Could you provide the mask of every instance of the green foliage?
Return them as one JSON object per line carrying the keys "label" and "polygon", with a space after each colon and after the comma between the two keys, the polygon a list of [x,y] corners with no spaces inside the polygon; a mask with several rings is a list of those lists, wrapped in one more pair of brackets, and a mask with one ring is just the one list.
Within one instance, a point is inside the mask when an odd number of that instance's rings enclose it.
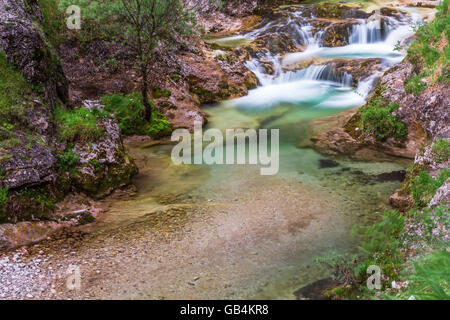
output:
{"label": "green foliage", "polygon": [[367,275],[366,271],[369,265],[376,265],[380,266],[382,273],[386,275],[392,279],[396,278],[400,266],[404,261],[404,256],[400,249],[401,245],[400,235],[403,233],[405,226],[405,217],[394,210],[390,211],[384,212],[382,221],[371,226],[359,228],[359,232],[362,233],[364,239],[361,244],[360,249],[362,253],[363,261],[356,266],[356,273],[361,281],[366,279]]}
{"label": "green foliage", "polygon": [[162,89],[158,86],[154,86],[153,91],[153,97],[156,99],[158,99],[162,97],[170,97],[172,93],[171,92],[170,90],[166,89]]}
{"label": "green foliage", "polygon": [[422,81],[422,77],[418,75],[416,75],[406,80],[404,84],[405,90],[405,92],[409,94],[414,93],[412,94],[418,95],[425,89],[427,85],[426,82]]}
{"label": "green foliage", "polygon": [[408,51],[408,60],[413,64],[415,73],[405,84],[405,89],[410,93],[418,94],[428,85],[420,80],[430,76],[430,84],[437,82],[448,82],[448,78],[450,53],[448,45],[444,45],[446,41],[450,38],[450,19],[448,12],[449,0],[445,0],[440,3],[435,19],[431,22],[425,25],[418,27],[415,41],[410,44]]}
{"label": "green foliage", "polygon": [[56,155],[58,160],[57,163],[58,168],[62,170],[62,171],[69,172],[79,163],[79,156],[74,153],[70,145],[64,153]]}
{"label": "green foliage", "polygon": [[[120,4],[118,0],[104,1],[78,0],[60,0],[58,5],[60,14],[65,15],[66,9],[72,5],[80,6],[82,14],[81,30],[73,30],[70,35],[80,41],[82,46],[91,41],[96,39],[111,40],[111,41],[115,39],[112,28],[112,23],[118,18],[112,15],[112,13],[117,11]],[[53,0],[45,0],[49,2]]]}
{"label": "green foliage", "polygon": [[99,112],[92,112],[84,108],[79,108],[72,110],[65,110],[60,108],[55,111],[55,118],[60,127],[60,131],[59,135],[60,139],[71,142],[77,140],[86,142],[91,141],[95,141],[104,135],[104,129],[98,126],[97,122],[99,114]]}
{"label": "green foliage", "polygon": [[155,109],[153,105],[152,119],[151,123],[145,120],[145,108],[142,102],[142,97],[140,93],[131,93],[127,95],[115,94],[108,95],[101,98],[100,102],[105,106],[105,110],[113,114],[118,121],[123,134],[129,135],[139,134],[157,136],[163,136],[171,133],[171,124],[166,120],[164,116]]}
{"label": "green foliage", "polygon": [[341,4],[332,2],[321,2],[316,5],[318,18],[319,17],[324,18],[340,18],[342,14]]}
{"label": "green foliage", "polygon": [[427,254],[414,260],[414,271],[410,275],[407,271],[402,274],[408,281],[408,287],[395,295],[387,294],[385,298],[392,299],[408,299],[412,297],[417,300],[450,300],[450,286],[449,282],[450,266],[450,253],[446,249],[442,249]]}
{"label": "green foliage", "polygon": [[450,157],[450,144],[449,140],[445,139],[437,139],[432,146],[432,150],[435,155],[435,156],[434,160],[438,163],[447,162]]}
{"label": "green foliage", "polygon": [[390,137],[398,139],[403,139],[407,136],[408,132],[406,125],[403,122],[399,121],[397,117],[391,114],[400,107],[397,103],[390,103],[383,99],[378,95],[374,95],[374,97],[363,107],[358,112],[361,119],[359,124],[362,132],[368,135],[373,135],[378,141],[383,141]]}
{"label": "green foliage", "polygon": [[424,170],[419,172],[417,176],[411,179],[410,186],[412,194],[415,204],[419,207],[425,207],[433,197],[435,193],[450,176],[450,170],[446,169],[442,169],[438,177],[431,177],[428,172]]}

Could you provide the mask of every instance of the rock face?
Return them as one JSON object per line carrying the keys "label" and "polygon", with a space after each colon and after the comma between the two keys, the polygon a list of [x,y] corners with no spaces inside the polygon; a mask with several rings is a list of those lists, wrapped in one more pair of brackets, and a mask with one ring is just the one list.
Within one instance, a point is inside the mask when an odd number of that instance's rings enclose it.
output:
{"label": "rock face", "polygon": [[0,167],[4,170],[5,174],[3,181],[0,181],[0,186],[4,185],[12,189],[19,188],[23,186],[29,186],[38,185],[45,182],[52,182],[56,177],[56,172],[55,168],[56,158],[50,149],[37,143],[32,145],[29,150],[22,147],[16,147],[9,151],[12,156],[12,158],[1,163]]}
{"label": "rock face", "polygon": [[[56,159],[51,148],[54,132],[54,126],[51,119],[56,103],[66,101],[68,94],[68,85],[56,55],[47,44],[46,36],[38,29],[38,23],[42,21],[42,13],[34,1],[22,1],[0,0],[0,51],[5,52],[5,57],[8,63],[17,67],[17,71],[22,74],[26,81],[36,86],[42,86],[41,92],[33,92],[31,96],[23,96],[24,102],[27,106],[21,123],[16,125],[17,129],[12,133],[21,143],[6,150],[0,150],[0,158],[4,158],[0,163],[0,187],[6,186],[12,189],[37,185],[55,180],[56,172],[55,165]],[[31,137],[27,130],[31,133]]]}
{"label": "rock face", "polygon": [[[37,1],[33,0],[22,1],[0,0],[0,52],[4,52],[6,61],[17,74],[21,74],[32,90],[25,90],[21,104],[25,106],[20,119],[11,124],[12,130],[4,129],[5,124],[0,120],[0,139],[14,137],[15,144],[7,145],[3,144],[0,150],[0,188],[7,191],[8,200],[2,199],[0,210],[0,220],[15,222],[25,220],[52,219],[52,207],[56,197],[70,190],[59,184],[59,178],[65,175],[58,166],[57,153],[65,144],[58,141],[58,124],[55,119],[54,112],[57,105],[63,106],[68,102],[69,92],[69,83],[65,76],[57,54],[51,47],[46,36],[42,31],[43,16]],[[131,176],[137,173],[137,169],[132,160],[126,155],[121,139],[119,126],[112,119],[103,119],[99,125],[105,128],[105,135],[102,141],[91,141],[91,149],[87,152],[87,145],[77,144],[83,168],[79,168],[79,188],[97,197],[105,196],[114,189],[130,183]]]}
{"label": "rock face", "polygon": [[76,143],[72,151],[79,156],[80,165],[75,168],[76,172],[74,176],[75,183],[79,189],[96,198],[101,198],[108,195],[117,188],[130,184],[132,175],[133,176],[139,172],[132,158],[125,153],[118,124],[113,119],[101,119],[97,125],[104,128],[106,133],[99,141],[89,141],[89,143]]}
{"label": "rock face", "polygon": [[450,119],[450,114],[448,106],[450,105],[450,88],[444,84],[438,84],[428,88],[419,95],[407,94],[404,88],[404,82],[411,74],[413,67],[410,62],[407,61],[389,71],[383,77],[381,81],[381,86],[386,89],[382,93],[382,97],[386,97],[391,101],[399,103],[400,107],[395,113],[403,123],[407,124],[409,130],[416,131],[414,128],[419,123],[430,137],[448,134]]}
{"label": "rock face", "polygon": [[68,84],[57,58],[55,54],[47,44],[46,37],[33,22],[41,23],[43,20],[42,14],[38,6],[36,1],[32,0],[25,1],[21,0],[0,0],[0,51],[4,51],[9,62],[14,65],[18,66],[25,78],[31,83],[44,85],[45,102],[53,106],[57,97],[64,101],[68,98]]}

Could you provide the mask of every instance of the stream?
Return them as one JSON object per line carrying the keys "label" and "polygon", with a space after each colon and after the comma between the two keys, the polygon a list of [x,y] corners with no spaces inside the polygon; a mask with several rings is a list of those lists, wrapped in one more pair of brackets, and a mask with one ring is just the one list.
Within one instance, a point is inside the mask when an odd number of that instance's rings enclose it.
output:
{"label": "stream", "polygon": [[[258,77],[260,85],[246,96],[203,108],[210,116],[207,128],[227,129],[231,128],[280,129],[280,170],[276,176],[260,176],[258,165],[174,165],[170,159],[173,144],[132,147],[130,152],[140,165],[142,171],[134,180],[138,192],[131,198],[105,200],[110,209],[97,222],[83,229],[87,234],[74,249],[68,244],[62,244],[77,252],[70,262],[91,261],[81,269],[87,276],[88,289],[80,293],[64,293],[70,297],[177,299],[295,299],[294,291],[329,276],[329,271],[314,261],[316,257],[325,256],[331,252],[352,252],[358,243],[349,236],[353,225],[368,225],[379,219],[383,211],[391,209],[387,199],[401,183],[395,172],[404,170],[409,162],[405,160],[358,162],[346,158],[330,159],[308,148],[298,148],[309,138],[311,121],[339,113],[363,104],[377,79],[383,72],[403,59],[406,54],[395,47],[413,34],[412,26],[431,13],[429,9],[405,8],[401,17],[359,19],[349,30],[349,45],[337,47],[322,46],[322,34],[311,22],[314,17],[304,15],[304,6],[290,7],[282,26],[302,50],[279,55],[265,50],[258,52],[247,61],[246,66]],[[354,59],[381,58],[375,72],[355,82],[350,73],[335,70],[326,62],[332,59]],[[275,26],[277,22],[265,20],[249,32],[213,40],[220,45],[235,48],[249,43]],[[370,1],[365,8],[371,11],[378,6]],[[306,63],[303,68],[293,67]],[[266,71],[269,63],[271,72]]]}

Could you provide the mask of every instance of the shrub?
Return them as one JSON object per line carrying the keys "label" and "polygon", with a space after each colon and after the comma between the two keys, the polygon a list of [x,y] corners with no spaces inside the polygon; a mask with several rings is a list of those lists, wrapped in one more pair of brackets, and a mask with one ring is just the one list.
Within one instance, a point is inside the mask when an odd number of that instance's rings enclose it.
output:
{"label": "shrub", "polygon": [[360,122],[361,131],[368,135],[373,135],[378,141],[383,141],[390,137],[398,139],[403,139],[407,136],[408,132],[406,125],[395,116],[391,114],[400,107],[397,103],[389,103],[378,95],[373,97],[370,102],[359,110]]}
{"label": "shrub", "polygon": [[57,161],[57,166],[62,170],[66,172],[71,171],[79,162],[79,156],[74,153],[70,145],[64,153],[57,155],[58,163]]}
{"label": "shrub", "polygon": [[84,108],[79,108],[72,110],[64,110],[60,108],[55,111],[55,118],[60,127],[60,131],[59,135],[60,139],[71,142],[77,140],[86,142],[89,141],[95,141],[104,135],[104,129],[98,126],[97,122],[98,118],[98,112],[92,112]]}
{"label": "shrub", "polygon": [[[450,56],[448,46],[442,46],[450,36],[450,28],[449,24],[450,20],[448,13],[449,0],[445,0],[440,3],[435,19],[431,22],[418,28],[416,35],[416,40],[411,43],[408,50],[408,60],[414,65],[414,72],[411,78],[406,81],[405,86],[405,90],[409,93],[419,94],[428,84],[420,81],[423,78],[428,77],[430,85],[436,82],[448,82],[449,60]],[[435,72],[440,69],[442,72]]]}
{"label": "shrub", "polygon": [[153,91],[153,97],[156,99],[158,99],[162,97],[170,97],[172,93],[171,92],[170,90],[166,89],[162,89],[158,86],[154,86]]}
{"label": "shrub", "polygon": [[138,134],[156,136],[163,136],[171,133],[171,125],[160,112],[156,111],[153,104],[152,120],[149,124],[145,119],[145,110],[140,93],[131,93],[127,95],[115,94],[108,95],[101,98],[100,102],[105,106],[105,110],[113,114],[118,121],[123,134],[128,135]]}

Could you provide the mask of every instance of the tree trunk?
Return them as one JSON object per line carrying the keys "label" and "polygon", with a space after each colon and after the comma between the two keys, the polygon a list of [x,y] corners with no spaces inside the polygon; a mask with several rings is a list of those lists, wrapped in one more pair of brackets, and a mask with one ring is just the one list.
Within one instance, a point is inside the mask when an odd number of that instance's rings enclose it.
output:
{"label": "tree trunk", "polygon": [[145,108],[145,119],[149,122],[151,122],[152,118],[152,108],[148,98],[148,83],[147,70],[143,67],[141,68],[142,76],[142,84],[141,88],[142,94],[142,101]]}

